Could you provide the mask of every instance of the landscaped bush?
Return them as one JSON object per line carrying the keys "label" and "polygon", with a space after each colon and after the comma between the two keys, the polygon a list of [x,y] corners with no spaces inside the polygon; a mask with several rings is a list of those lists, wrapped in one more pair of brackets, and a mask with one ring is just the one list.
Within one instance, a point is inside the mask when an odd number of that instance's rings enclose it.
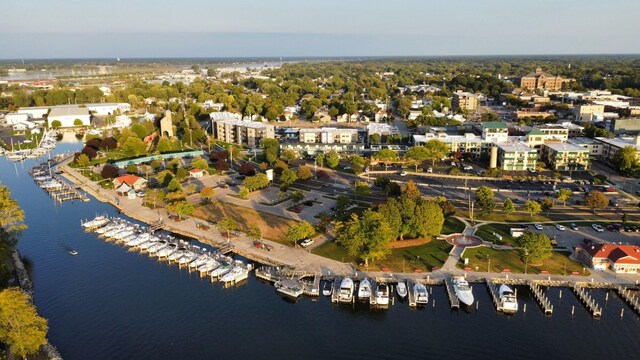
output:
{"label": "landscaped bush", "polygon": [[110,178],[112,179],[117,177],[119,173],[119,172],[118,168],[110,164],[105,164],[101,172],[101,176],[106,179],[106,178]]}

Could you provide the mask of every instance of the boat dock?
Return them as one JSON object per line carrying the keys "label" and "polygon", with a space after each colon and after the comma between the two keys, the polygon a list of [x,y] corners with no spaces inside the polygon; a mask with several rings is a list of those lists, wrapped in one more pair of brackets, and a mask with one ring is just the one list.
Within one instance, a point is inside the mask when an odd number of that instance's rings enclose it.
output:
{"label": "boat dock", "polygon": [[223,255],[226,255],[234,251],[234,245],[229,243],[230,244],[221,245],[217,252]]}
{"label": "boat dock", "polygon": [[445,287],[450,303],[451,308],[454,309],[458,309],[460,306],[460,302],[455,292],[453,285],[452,279],[450,277],[446,277],[448,278],[445,278]]}
{"label": "boat dock", "polygon": [[414,285],[414,281],[411,279],[406,279],[407,291],[408,299],[408,303],[410,307],[416,307],[417,305],[414,292],[413,289]]}
{"label": "boat dock", "polygon": [[616,289],[620,297],[631,307],[632,307],[635,312],[640,315],[640,300],[636,293],[631,291],[632,290],[621,286],[617,286]]}
{"label": "boat dock", "polygon": [[538,303],[541,307],[545,315],[551,315],[553,312],[553,306],[540,287],[537,283],[533,281],[529,283],[529,287],[531,291]]}
{"label": "boat dock", "polygon": [[488,279],[486,283],[487,288],[490,294],[492,300],[495,306],[497,311],[502,311],[503,309],[496,289],[496,285],[493,281]]}
{"label": "boat dock", "polygon": [[331,299],[332,303],[339,303],[340,286],[341,282],[342,279],[339,277],[335,277],[333,284],[332,294],[331,295]]}
{"label": "boat dock", "polygon": [[282,279],[282,276],[280,272],[276,267],[270,266],[261,266],[255,270],[255,274],[257,278],[270,282],[275,282]]}
{"label": "boat dock", "polygon": [[88,202],[89,198],[77,189],[73,187],[64,180],[55,174],[51,174],[50,163],[46,162],[36,166],[29,170],[29,173],[33,178],[37,185],[45,191],[55,200],[59,202],[71,201],[76,199]]}
{"label": "boat dock", "polygon": [[311,282],[302,280],[301,283],[303,286],[303,293],[304,295],[313,296],[319,296],[320,294],[320,286],[321,274],[316,273],[313,277],[313,281]]}
{"label": "boat dock", "polygon": [[584,305],[590,311],[594,317],[600,317],[602,314],[602,307],[592,298],[590,293],[582,286],[576,282],[572,288],[574,292]]}
{"label": "boat dock", "polygon": [[377,282],[378,282],[376,278],[371,278],[370,281],[371,288],[369,300],[369,304],[372,306],[376,306],[377,304],[376,294],[377,286]]}

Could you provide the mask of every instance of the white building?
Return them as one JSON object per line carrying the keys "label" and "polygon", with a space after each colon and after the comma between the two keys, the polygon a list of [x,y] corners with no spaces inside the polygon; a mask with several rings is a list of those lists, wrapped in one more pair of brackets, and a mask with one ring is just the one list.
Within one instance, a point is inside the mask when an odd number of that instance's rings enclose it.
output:
{"label": "white building", "polygon": [[237,120],[242,120],[242,115],[240,114],[223,111],[224,112],[213,112],[209,114],[211,121],[216,122],[216,121]]}
{"label": "white building", "polygon": [[15,125],[26,122],[30,121],[32,118],[31,114],[23,113],[9,113],[5,115],[5,120],[6,118],[7,125]]}
{"label": "white building", "polygon": [[24,114],[30,114],[33,119],[41,119],[45,117],[49,111],[51,107],[22,107],[17,110],[17,113]]}
{"label": "white building", "polygon": [[66,107],[53,107],[50,112],[48,118],[49,125],[52,126],[54,121],[60,121],[60,127],[74,127],[77,119],[81,121],[82,126],[86,126],[90,125],[91,119],[91,115],[88,108],[84,107],[75,106],[75,107],[68,106]]}

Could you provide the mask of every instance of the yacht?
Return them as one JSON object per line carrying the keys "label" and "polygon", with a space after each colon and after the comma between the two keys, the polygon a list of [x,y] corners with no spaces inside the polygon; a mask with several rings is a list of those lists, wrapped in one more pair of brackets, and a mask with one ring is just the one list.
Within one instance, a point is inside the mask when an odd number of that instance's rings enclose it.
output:
{"label": "yacht", "polygon": [[383,283],[379,283],[377,286],[376,293],[376,304],[380,306],[388,306],[389,302],[389,287],[387,284]]}
{"label": "yacht", "polygon": [[220,263],[219,266],[216,267],[211,270],[210,275],[212,279],[216,279],[223,276],[229,272],[232,269],[233,265],[229,262],[223,261],[225,262]]}
{"label": "yacht", "polygon": [[421,283],[416,282],[413,287],[414,296],[416,304],[420,305],[424,305],[428,303],[428,293],[425,285]]}
{"label": "yacht", "polygon": [[147,250],[150,255],[151,256],[155,256],[155,254],[168,245],[166,240],[161,240],[159,241],[147,249]]}
{"label": "yacht", "polygon": [[454,276],[452,282],[453,280],[453,285],[455,293],[461,303],[470,306],[474,303],[474,297],[471,288],[468,283],[463,276]]}
{"label": "yacht", "polygon": [[371,295],[371,284],[368,278],[364,278],[364,279],[360,281],[358,288],[358,294],[357,292],[358,299],[363,300],[369,300],[369,299]]}
{"label": "yacht", "polygon": [[146,251],[152,246],[158,242],[158,238],[157,238],[154,236],[152,236],[146,241],[138,245],[138,247],[142,252]]}
{"label": "yacht", "polygon": [[70,252],[69,250],[69,254],[73,256],[79,255],[77,254],[79,253],[75,250],[71,250]]}
{"label": "yacht", "polygon": [[189,264],[189,268],[192,269],[196,269],[204,264],[209,258],[210,257],[206,254],[200,254],[195,260],[190,263]]}
{"label": "yacht", "polygon": [[172,254],[169,256],[168,256],[167,260],[171,262],[174,261],[176,261],[181,258],[184,254],[186,250],[186,247],[182,246],[180,246],[177,250],[177,251]]}
{"label": "yacht", "polygon": [[148,233],[144,233],[135,237],[131,240],[126,243],[126,245],[131,247],[135,247],[150,239],[150,235]]}
{"label": "yacht", "polygon": [[280,280],[275,283],[275,287],[277,291],[292,298],[296,298],[300,297],[303,293],[303,287],[298,281],[285,279],[284,280]]}
{"label": "yacht", "polygon": [[183,254],[177,261],[179,266],[187,265],[196,259],[197,259],[198,255],[189,250],[186,250]]}
{"label": "yacht", "polygon": [[328,281],[324,283],[322,292],[324,296],[330,296],[332,293],[333,282]]}
{"label": "yacht", "polygon": [[401,299],[403,299],[407,296],[408,292],[407,291],[407,287],[404,281],[399,281],[396,287],[396,291],[398,295]]}
{"label": "yacht", "polygon": [[339,300],[341,302],[352,302],[353,298],[354,290],[354,284],[353,280],[348,277],[344,277],[346,278],[343,278],[340,285]]}
{"label": "yacht", "polygon": [[96,216],[94,219],[83,223],[82,226],[87,229],[100,227],[105,225],[109,222],[109,218],[106,216]]}
{"label": "yacht", "polygon": [[232,269],[230,270],[220,278],[220,281],[224,283],[236,283],[243,280],[248,278],[248,274],[252,268],[252,264],[245,264],[241,262],[236,262]]}
{"label": "yacht", "polygon": [[514,292],[510,287],[505,284],[501,284],[499,288],[499,299],[501,310],[506,313],[516,313],[518,310],[518,304],[517,299]]}
{"label": "yacht", "polygon": [[160,260],[163,259],[168,258],[168,257],[176,252],[178,245],[174,243],[170,243],[169,245],[159,251],[158,251],[157,255]]}

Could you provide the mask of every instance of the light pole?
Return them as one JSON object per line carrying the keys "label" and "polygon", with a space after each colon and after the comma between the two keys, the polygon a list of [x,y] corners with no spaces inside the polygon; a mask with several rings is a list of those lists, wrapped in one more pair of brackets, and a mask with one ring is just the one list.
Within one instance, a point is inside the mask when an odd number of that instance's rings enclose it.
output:
{"label": "light pole", "polygon": [[487,272],[490,273],[490,258],[488,254],[487,257],[487,264],[488,262]]}
{"label": "light pole", "polygon": [[528,251],[527,249],[523,249],[525,250],[525,274],[527,274],[528,257]]}

